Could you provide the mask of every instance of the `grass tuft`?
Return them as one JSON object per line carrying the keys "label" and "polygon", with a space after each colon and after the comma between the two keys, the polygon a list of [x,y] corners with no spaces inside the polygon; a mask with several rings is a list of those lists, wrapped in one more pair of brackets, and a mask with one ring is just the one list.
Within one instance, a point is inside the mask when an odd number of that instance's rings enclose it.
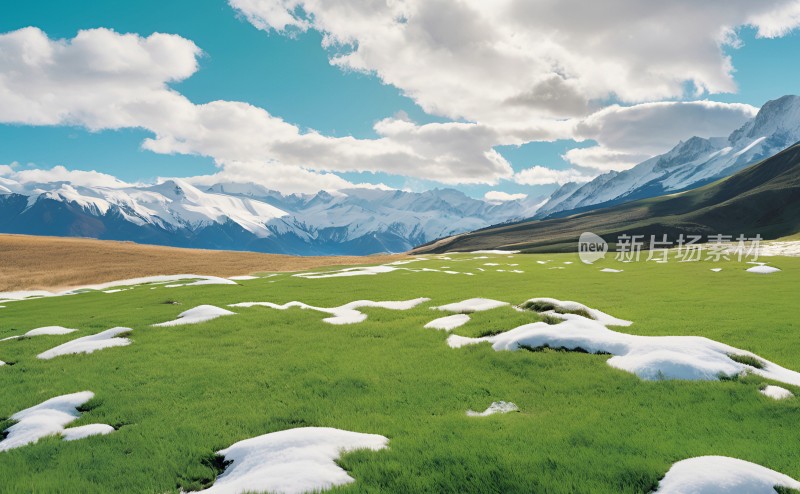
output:
{"label": "grass tuft", "polygon": [[727,356],[732,360],[739,363],[753,367],[759,369],[764,369],[764,364],[760,360],[754,357],[748,355],[730,354]]}

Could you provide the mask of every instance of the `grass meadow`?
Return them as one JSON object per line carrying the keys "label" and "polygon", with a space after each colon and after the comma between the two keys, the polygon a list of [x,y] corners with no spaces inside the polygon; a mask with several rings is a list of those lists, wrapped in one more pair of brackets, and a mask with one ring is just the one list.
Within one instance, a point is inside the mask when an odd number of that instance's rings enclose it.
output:
{"label": "grass meadow", "polygon": [[[798,317],[800,258],[770,258],[769,263],[783,270],[771,275],[747,274],[744,262],[619,263],[609,260],[592,265],[581,264],[575,255],[491,255],[485,260],[465,253],[406,265],[471,273],[475,275],[401,271],[371,276],[308,279],[282,274],[232,285],[167,288],[158,284],[110,294],[99,292],[5,303],[0,312],[0,338],[50,324],[80,329],[79,333],[0,342],[0,359],[10,364],[0,368],[0,420],[54,396],[88,390],[96,393],[82,417],[68,426],[105,422],[119,429],[111,434],[67,442],[56,436],[0,454],[0,492],[160,493],[196,490],[211,484],[218,473],[215,452],[243,439],[294,427],[325,426],[389,437],[388,450],[354,452],[341,457],[340,464],[356,481],[333,492],[405,493],[446,492],[648,493],[674,462],[703,454],[739,457],[800,479],[800,398],[775,401],[757,392],[766,381],[756,376],[711,382],[647,381],[607,365],[608,356],[554,351],[494,352],[487,343],[454,350],[446,345],[447,332],[422,328],[429,320],[446,315],[429,307],[481,296],[518,304],[534,296],[574,300],[635,323],[619,331],[645,335],[700,335],[747,350],[785,367],[800,371],[800,323]],[[282,303],[294,300],[329,308],[360,299],[402,300],[429,296],[432,300],[407,311],[362,308],[369,318],[360,324],[336,326],[321,322],[325,314],[302,309],[233,308],[237,314],[194,325],[154,328],[152,324],[174,319],[179,313],[205,303],[218,306],[251,301]],[[36,354],[75,338],[116,326],[131,327],[132,345],[42,361]],[[540,319],[536,313],[504,307],[472,315],[471,321],[453,332],[467,336],[492,334]],[[521,412],[467,418],[466,409],[480,410],[499,400],[515,402]],[[621,273],[601,273],[602,266],[623,269]],[[525,273],[499,272],[518,268]]]}

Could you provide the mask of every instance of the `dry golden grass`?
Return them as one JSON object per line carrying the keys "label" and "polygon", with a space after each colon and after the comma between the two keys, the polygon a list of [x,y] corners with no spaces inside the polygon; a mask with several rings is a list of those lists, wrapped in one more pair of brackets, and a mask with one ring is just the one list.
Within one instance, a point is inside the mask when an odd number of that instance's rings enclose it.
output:
{"label": "dry golden grass", "polygon": [[185,274],[189,273],[224,277],[262,272],[299,271],[325,266],[382,263],[403,258],[401,255],[305,257],[244,252],[189,249],[144,245],[127,242],[106,241],[87,239],[13,235],[0,235],[0,292],[37,289],[64,289],[85,285],[153,275]]}

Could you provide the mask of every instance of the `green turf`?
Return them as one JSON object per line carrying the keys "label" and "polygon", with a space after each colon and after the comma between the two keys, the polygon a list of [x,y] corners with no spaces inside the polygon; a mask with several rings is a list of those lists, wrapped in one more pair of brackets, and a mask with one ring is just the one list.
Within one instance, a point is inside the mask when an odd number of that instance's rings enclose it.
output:
{"label": "green turf", "polygon": [[[700,455],[725,455],[749,460],[800,479],[800,399],[773,401],[757,392],[765,380],[755,377],[718,382],[646,381],[606,365],[607,356],[553,351],[494,352],[487,344],[453,350],[446,345],[447,332],[423,329],[424,324],[443,314],[429,308],[473,297],[489,297],[517,304],[538,296],[577,301],[635,323],[623,331],[645,335],[702,335],[757,354],[791,369],[800,370],[800,325],[796,318],[800,259],[776,258],[771,262],[784,271],[769,275],[746,274],[742,263],[613,263],[582,265],[574,255],[522,255],[465,261],[470,255],[424,262],[426,267],[476,272],[474,276],[399,271],[373,276],[305,280],[290,275],[240,282],[240,286],[142,287],[113,294],[97,293],[8,303],[0,312],[0,338],[50,324],[79,328],[81,333],[0,342],[0,359],[15,365],[0,367],[0,426],[7,427],[9,415],[58,395],[91,389],[96,396],[74,424],[107,423],[120,428],[110,435],[69,442],[54,437],[0,455],[0,492],[161,493],[197,488],[212,482],[220,464],[213,453],[243,439],[300,426],[325,426],[388,436],[388,450],[350,453],[339,462],[357,481],[335,492],[453,492],[644,493],[654,488],[673,462]],[[149,327],[198,305],[259,301],[282,303],[294,300],[331,307],[359,299],[400,300],[425,296],[433,300],[407,312],[363,308],[370,318],[359,324],[338,327],[321,322],[325,314],[297,309],[235,308],[238,314],[195,325],[164,328]],[[114,326],[131,326],[133,345],[39,361],[36,354],[79,336],[99,332]],[[492,334],[542,318],[536,312],[505,307],[477,314],[455,333],[470,336]],[[466,409],[481,410],[499,399],[516,403],[521,412],[480,418],[465,416]],[[495,272],[486,262],[517,263],[524,274]],[[600,267],[622,267],[623,273],[601,273]]]}

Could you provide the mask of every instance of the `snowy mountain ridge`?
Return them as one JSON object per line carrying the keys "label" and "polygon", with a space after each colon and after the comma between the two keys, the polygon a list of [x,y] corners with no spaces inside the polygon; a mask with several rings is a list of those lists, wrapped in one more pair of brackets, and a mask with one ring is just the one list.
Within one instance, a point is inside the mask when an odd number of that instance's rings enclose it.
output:
{"label": "snowy mountain ridge", "polygon": [[558,214],[597,208],[643,198],[659,196],[701,186],[734,173],[751,164],[774,155],[800,140],[800,96],[788,95],[765,103],[756,116],[726,138],[709,138],[693,137],[678,144],[668,152],[649,159],[626,171],[605,173],[582,185],[572,183],[566,184],[554,192],[545,204],[540,208],[535,217],[542,218]]}

